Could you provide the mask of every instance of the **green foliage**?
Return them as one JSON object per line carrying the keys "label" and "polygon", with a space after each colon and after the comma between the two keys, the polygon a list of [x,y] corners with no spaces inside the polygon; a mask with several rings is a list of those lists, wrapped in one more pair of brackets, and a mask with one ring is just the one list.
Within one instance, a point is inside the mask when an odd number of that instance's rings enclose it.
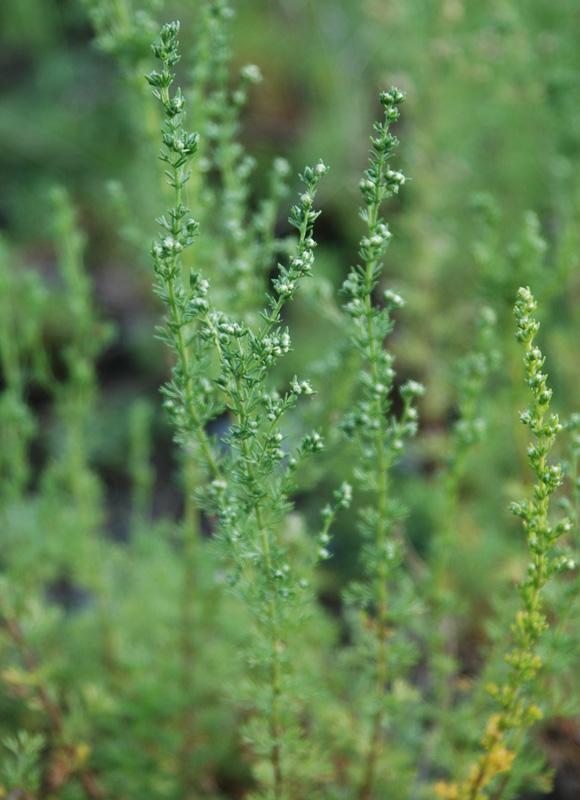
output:
{"label": "green foliage", "polygon": [[[87,0],[62,7],[68,31],[78,31],[84,7],[94,31],[98,55],[78,49],[81,89],[96,57],[105,71],[106,113],[75,151],[70,127],[56,170],[61,181],[19,165],[20,184],[7,169],[12,229],[0,241],[0,660],[0,798],[327,800],[512,800],[530,789],[548,790],[556,759],[542,747],[542,725],[573,726],[579,700],[578,569],[580,486],[576,370],[578,198],[573,165],[578,146],[573,75],[552,45],[556,36],[572,63],[572,9],[494,1],[484,9],[459,2],[334,3],[324,0],[274,4],[267,19],[270,35],[254,38],[264,4],[211,0],[164,26],[150,53],[162,0]],[[60,85],[63,48],[48,49],[58,27],[45,8],[27,0],[38,21],[22,39]],[[324,157],[295,178],[285,150],[308,115],[313,127],[300,146]],[[374,123],[367,168],[362,145],[370,117],[370,85],[393,76],[404,88],[379,92],[382,119]],[[268,115],[283,114],[280,147],[261,140]],[[9,2],[0,11],[10,43],[23,25]],[[39,104],[37,125],[57,141],[63,132]],[[527,284],[538,294],[546,358],[537,345],[536,303]],[[9,90],[6,119],[20,119],[20,97]],[[536,69],[536,48],[554,57],[546,71]],[[27,204],[51,222],[33,230]],[[151,219],[163,209],[147,260]],[[361,171],[359,217],[351,192]],[[538,130],[544,139],[543,164],[536,158]],[[293,69],[279,67],[288,46]],[[298,199],[284,211],[289,187]],[[385,30],[398,47],[384,47]],[[185,41],[184,70],[177,35]]]}
{"label": "green foliage", "polygon": [[10,760],[4,761],[3,783],[7,791],[21,791],[27,795],[32,795],[38,791],[40,782],[40,754],[44,744],[43,736],[39,735],[30,735],[25,732],[21,732],[14,737],[8,737],[4,742],[4,747],[10,754]]}
{"label": "green foliage", "polygon": [[[437,795],[444,798],[460,798],[464,800],[481,800],[498,794],[490,795],[489,784],[500,774],[509,773],[520,742],[516,739],[515,749],[508,749],[507,745],[514,730],[520,734],[542,716],[539,708],[523,695],[524,686],[534,679],[542,663],[535,651],[536,641],[548,625],[546,617],[542,612],[540,593],[553,575],[576,567],[575,561],[564,555],[554,557],[548,553],[559,537],[571,530],[570,521],[565,518],[552,527],[548,517],[549,498],[564,480],[561,465],[549,465],[546,459],[563,427],[554,413],[545,421],[552,395],[546,384],[548,375],[541,372],[545,359],[533,342],[540,325],[531,315],[537,306],[528,288],[519,289],[514,311],[517,323],[516,339],[527,348],[524,359],[526,379],[532,394],[532,404],[521,415],[520,420],[530,428],[537,442],[528,448],[528,460],[537,480],[532,500],[512,504],[511,511],[522,518],[531,557],[527,578],[519,587],[522,606],[512,627],[514,646],[504,656],[510,671],[503,686],[491,683],[487,689],[499,706],[499,712],[491,716],[481,743],[484,753],[470,771],[469,777],[461,786],[438,784]],[[505,791],[509,782],[504,779],[501,791]]]}

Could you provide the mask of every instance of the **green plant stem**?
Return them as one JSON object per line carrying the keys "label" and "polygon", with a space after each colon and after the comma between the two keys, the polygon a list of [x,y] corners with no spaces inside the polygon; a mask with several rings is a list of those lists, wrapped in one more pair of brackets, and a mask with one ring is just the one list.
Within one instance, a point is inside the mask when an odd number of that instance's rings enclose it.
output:
{"label": "green plant stem", "polygon": [[[207,434],[200,420],[195,401],[191,362],[189,353],[184,335],[184,327],[179,326],[176,335],[176,347],[179,363],[182,364],[185,377],[186,401],[188,410],[195,426],[197,438],[200,447],[206,464],[213,477],[217,480],[221,479],[221,472],[212,450]],[[168,281],[167,288],[171,317],[173,322],[178,322],[180,318],[176,301],[174,281]],[[180,194],[177,190],[176,204],[180,203]]]}
{"label": "green plant stem", "polygon": [[[270,728],[272,740],[271,758],[274,777],[274,794],[275,800],[282,798],[283,784],[282,760],[280,742],[280,703],[281,699],[280,670],[280,654],[282,643],[279,637],[278,628],[276,621],[276,611],[274,598],[270,598],[268,605],[268,615],[272,665],[271,670],[271,684],[272,698],[270,716]],[[260,508],[256,505],[255,510],[257,524],[261,533],[265,565],[268,575],[271,571],[270,547],[267,532],[263,522]]]}
{"label": "green plant stem", "polygon": [[[284,785],[280,739],[281,732],[280,717],[281,685],[281,673],[280,654],[282,645],[276,620],[276,607],[274,598],[270,597],[267,604],[267,615],[268,619],[267,632],[269,638],[271,658],[270,679],[271,697],[269,726],[272,743],[270,755],[274,779],[274,799],[278,800],[282,798]],[[254,500],[249,511],[254,513],[261,541],[264,573],[271,576],[272,568],[270,543],[268,535],[268,526],[265,522],[259,502]],[[248,442],[245,438],[241,443],[245,473],[253,491],[254,496],[258,496],[259,482],[256,476],[259,469],[259,461],[256,466]],[[244,408],[248,398],[241,376],[239,374],[236,378],[236,392],[239,399],[235,413],[237,421],[243,429],[250,419]],[[255,588],[255,583],[249,573],[244,559],[239,558],[234,545],[234,555],[238,564],[242,566],[249,586]],[[219,339],[214,335],[214,343],[221,360],[223,360]],[[262,330],[262,338],[273,325],[270,324]],[[241,344],[239,343],[240,359],[245,359]],[[274,429],[277,419],[271,422],[270,430]],[[301,237],[301,242],[306,234],[305,230]]]}
{"label": "green plant stem", "polygon": [[[270,317],[266,319],[266,323],[263,327],[258,336],[258,342],[262,342],[266,336],[270,333],[275,324],[280,323],[279,315],[283,306],[288,300],[281,295],[280,295]],[[304,246],[307,237],[309,225],[308,217],[305,217],[299,229],[299,243],[297,247],[297,252],[300,252]]]}
{"label": "green plant stem", "polygon": [[573,561],[564,557],[550,559],[547,554],[556,539],[571,528],[569,519],[561,520],[554,528],[550,527],[548,513],[549,497],[563,482],[563,473],[560,465],[549,466],[548,456],[557,436],[563,428],[556,415],[550,415],[549,420],[545,422],[552,393],[547,387],[547,375],[541,372],[544,361],[541,351],[532,344],[540,324],[530,315],[537,306],[529,290],[520,287],[514,311],[518,327],[516,338],[525,345],[524,362],[527,382],[532,392],[532,403],[519,419],[529,427],[536,441],[528,450],[528,459],[537,479],[532,500],[512,504],[511,510],[523,519],[530,553],[530,564],[527,577],[518,590],[523,603],[513,625],[514,647],[504,657],[511,670],[502,686],[490,685],[487,689],[499,704],[499,711],[489,718],[481,744],[483,753],[471,768],[469,776],[459,789],[456,785],[440,787],[439,796],[459,800],[482,800],[486,797],[485,788],[500,773],[509,773],[518,749],[507,749],[507,736],[514,731],[524,731],[542,715],[539,709],[523,696],[525,685],[535,677],[542,661],[534,652],[534,646],[547,624],[541,608],[541,590],[553,574],[575,566]]}
{"label": "green plant stem", "polygon": [[[384,558],[380,558],[376,583],[378,605],[376,622],[377,656],[375,688],[376,708],[373,719],[362,782],[358,796],[360,800],[368,800],[372,795],[384,710],[383,706],[387,680],[388,662],[387,642],[388,636],[388,602],[387,571]],[[377,450],[377,471],[379,476],[378,497],[378,520],[376,534],[376,546],[379,553],[384,552],[388,530],[387,500],[389,488],[388,474],[389,462],[385,450],[385,444],[382,436],[378,436],[375,443]],[[373,384],[377,384],[380,379],[377,363],[377,338],[374,332],[372,300],[371,302],[372,278],[377,261],[369,261],[366,266],[366,288],[365,307],[370,345],[370,366]],[[377,182],[369,229],[373,233],[377,225],[381,197],[381,185]],[[378,175],[382,174],[386,159],[381,155],[378,164]],[[375,413],[378,418],[381,414],[380,399],[375,400]]]}
{"label": "green plant stem", "polygon": [[[180,316],[176,300],[175,289],[175,284],[173,280],[167,280],[166,285],[172,322],[176,324],[175,341],[178,360],[182,367],[184,372],[186,399],[187,407],[194,424],[198,441],[208,468],[215,479],[221,479],[221,474],[210,445],[206,432],[200,420],[195,401],[191,361],[189,352],[184,334],[185,326],[180,325]],[[180,176],[180,169],[172,164],[173,178],[173,184],[175,188],[174,203],[176,209],[180,207],[182,200]],[[167,87],[160,90],[162,102],[166,104],[170,103],[170,96]],[[175,238],[179,236],[179,221],[175,215],[173,219],[173,226],[172,233]]]}
{"label": "green plant stem", "polygon": [[[270,597],[268,604],[268,633],[270,641],[272,663],[270,677],[272,697],[270,711],[270,732],[272,740],[271,757],[274,779],[274,799],[279,800],[283,795],[283,780],[282,759],[280,743],[280,702],[281,698],[280,671],[280,654],[282,643],[279,637],[278,627],[276,621],[276,610],[274,597]],[[253,508],[261,538],[265,572],[269,576],[272,571],[270,545],[267,528],[264,522],[260,505],[255,501]],[[252,458],[247,440],[243,440],[242,447],[247,475],[254,488],[258,489],[258,484],[252,464]],[[246,413],[239,413],[239,420],[242,427],[247,421]],[[243,398],[241,380],[238,378],[238,390]]]}
{"label": "green plant stem", "polygon": [[193,492],[197,484],[197,471],[193,461],[188,459],[185,469],[186,495],[185,500],[185,511],[183,523],[184,551],[181,626],[181,678],[183,701],[181,725],[180,774],[184,800],[194,800],[196,788],[196,779],[192,762],[197,740],[196,719],[195,679],[196,643],[194,634],[195,626],[195,605],[197,600],[196,585],[196,572],[200,519],[199,511],[192,497]]}

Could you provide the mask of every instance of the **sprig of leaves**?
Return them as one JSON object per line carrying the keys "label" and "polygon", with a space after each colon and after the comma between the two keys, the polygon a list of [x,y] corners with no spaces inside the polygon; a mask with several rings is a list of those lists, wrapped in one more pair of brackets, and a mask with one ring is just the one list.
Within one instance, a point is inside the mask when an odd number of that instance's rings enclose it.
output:
{"label": "sprig of leaves", "polygon": [[384,347],[384,342],[393,327],[392,311],[404,307],[404,300],[396,291],[388,290],[383,293],[383,304],[377,305],[372,299],[382,272],[382,260],[392,235],[379,212],[383,201],[399,192],[405,181],[403,173],[388,166],[399,140],[388,129],[401,116],[398,107],[406,98],[396,87],[379,95],[384,111],[384,122],[375,122],[368,169],[364,173],[360,186],[364,205],[359,212],[368,229],[359,246],[360,263],[351,269],[341,291],[349,299],[345,306],[353,322],[353,342],[362,357],[362,367],[359,377],[362,395],[342,424],[343,432],[358,444],[359,460],[356,473],[362,489],[373,497],[373,502],[362,509],[359,529],[363,538],[362,558],[365,580],[351,585],[346,598],[362,609],[372,633],[363,635],[366,656],[371,655],[371,670],[369,692],[373,699],[369,711],[367,742],[358,796],[360,800],[368,800],[372,796],[381,744],[381,732],[386,711],[385,701],[387,682],[392,676],[389,671],[389,641],[393,621],[390,607],[389,586],[402,561],[401,543],[393,534],[395,523],[402,515],[402,510],[391,494],[390,473],[404,450],[404,440],[417,431],[415,399],[425,391],[419,383],[410,380],[399,389],[404,408],[399,416],[393,415],[394,358]]}
{"label": "sprig of leaves", "polygon": [[522,733],[543,715],[526,688],[536,676],[543,663],[536,651],[536,642],[549,624],[542,610],[541,592],[555,574],[575,568],[575,561],[564,555],[553,556],[550,552],[557,540],[571,529],[570,521],[565,517],[553,525],[549,518],[549,498],[563,482],[563,472],[560,464],[549,464],[548,456],[563,428],[556,414],[549,412],[552,390],[547,387],[547,374],[542,371],[545,359],[541,351],[534,343],[540,324],[532,315],[537,305],[529,288],[519,288],[514,310],[517,326],[516,338],[525,348],[524,362],[525,376],[532,395],[530,406],[519,417],[535,437],[528,450],[528,460],[536,479],[532,499],[511,503],[511,511],[522,519],[530,556],[527,576],[519,587],[521,607],[512,626],[513,647],[504,657],[510,669],[504,685],[490,684],[487,689],[500,708],[489,718],[481,744],[483,753],[471,767],[468,778],[461,784],[440,782],[436,788],[437,796],[446,800],[484,800],[489,797],[500,798],[507,783],[506,779],[490,796],[490,783],[499,775],[510,771],[519,749],[510,742],[510,733]]}

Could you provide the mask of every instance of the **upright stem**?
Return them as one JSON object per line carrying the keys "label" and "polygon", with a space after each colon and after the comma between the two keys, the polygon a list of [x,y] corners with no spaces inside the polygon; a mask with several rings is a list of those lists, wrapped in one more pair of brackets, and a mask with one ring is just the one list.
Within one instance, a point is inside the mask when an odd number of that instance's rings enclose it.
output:
{"label": "upright stem", "polygon": [[[379,559],[376,578],[377,617],[376,622],[377,654],[375,685],[376,709],[373,718],[362,782],[358,796],[360,800],[367,800],[371,799],[380,742],[380,733],[384,716],[383,701],[386,689],[388,666],[387,640],[388,636],[388,607],[387,566],[383,556],[389,527],[387,509],[389,460],[387,455],[383,436],[379,435],[375,440],[377,451],[377,470],[379,478],[378,493],[378,517],[375,542]],[[365,312],[368,328],[368,338],[370,342],[370,367],[372,379],[374,385],[380,382],[378,363],[379,350],[381,345],[374,330],[374,320],[371,296],[373,275],[377,261],[369,261],[366,266],[366,283]],[[380,203],[381,186],[377,182],[376,197],[369,223],[369,229],[372,235],[377,225]],[[381,402],[379,398],[374,401],[376,418],[381,418]],[[378,171],[381,175],[385,161],[381,158],[378,163]]]}
{"label": "upright stem", "polygon": [[[283,793],[283,779],[282,758],[280,742],[280,727],[281,673],[280,654],[282,643],[280,639],[276,616],[275,598],[271,596],[268,602],[267,612],[268,616],[268,632],[271,648],[271,690],[272,694],[269,725],[272,742],[271,753],[271,758],[274,780],[274,800],[281,800]],[[267,528],[262,515],[262,509],[256,501],[253,507],[259,532],[261,536],[262,549],[264,560],[264,568],[267,576],[271,575],[272,569],[270,545]],[[252,457],[247,439],[242,441],[242,448],[247,475],[253,485],[258,485],[252,461]],[[239,413],[240,424],[244,425],[247,416],[241,409]],[[238,380],[238,390],[243,398],[243,388],[240,380]]]}
{"label": "upright stem", "polygon": [[193,460],[188,459],[185,468],[186,491],[183,530],[184,560],[181,622],[181,679],[183,699],[181,725],[180,775],[184,800],[191,800],[195,797],[196,779],[192,763],[196,744],[196,719],[195,680],[194,676],[196,653],[194,630],[196,593],[195,589],[197,549],[200,519],[199,511],[191,495],[197,483],[197,472]]}
{"label": "upright stem", "polygon": [[[185,396],[187,407],[193,421],[196,432],[197,439],[209,471],[216,480],[221,478],[220,470],[214,455],[206,432],[199,415],[195,399],[195,392],[191,375],[192,371],[191,360],[184,333],[184,328],[180,326],[177,330],[175,343],[179,362],[182,366],[186,381],[185,390]],[[170,311],[173,322],[179,322],[179,314],[176,299],[174,281],[168,281],[167,289]]]}
{"label": "upright stem", "polygon": [[[514,312],[517,320],[516,339],[526,347],[524,360],[526,379],[532,393],[532,401],[528,409],[521,414],[520,420],[530,428],[536,442],[528,448],[528,459],[537,479],[531,499],[511,504],[511,511],[522,518],[530,552],[530,563],[526,578],[518,588],[523,603],[512,626],[515,647],[504,656],[511,670],[502,686],[490,685],[489,690],[499,706],[499,710],[489,718],[481,744],[484,752],[471,767],[468,778],[460,785],[441,782],[437,789],[437,795],[448,800],[480,800],[487,795],[487,787],[498,774],[510,772],[521,741],[513,742],[513,731],[521,737],[532,723],[541,717],[541,711],[524,694],[525,685],[533,679],[542,665],[540,657],[534,653],[534,645],[547,625],[541,606],[541,591],[553,573],[575,567],[573,560],[564,556],[549,558],[549,550],[560,535],[571,530],[570,520],[564,518],[554,527],[550,527],[548,515],[549,497],[563,481],[563,472],[560,464],[549,466],[547,456],[563,427],[554,413],[545,421],[552,393],[547,387],[547,375],[541,371],[545,359],[539,349],[532,344],[540,325],[531,315],[537,306],[528,288],[519,288]],[[495,796],[500,797],[506,784],[502,782]],[[511,748],[507,747],[510,733],[512,737]]]}

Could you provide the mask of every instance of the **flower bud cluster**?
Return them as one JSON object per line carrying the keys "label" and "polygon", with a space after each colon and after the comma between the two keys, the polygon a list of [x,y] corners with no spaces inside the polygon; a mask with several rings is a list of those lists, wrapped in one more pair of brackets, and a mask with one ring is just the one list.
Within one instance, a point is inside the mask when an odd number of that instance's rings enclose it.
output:
{"label": "flower bud cluster", "polygon": [[422,396],[425,392],[425,387],[420,383],[414,380],[410,380],[401,386],[399,391],[401,396],[406,403],[412,401],[412,399]]}
{"label": "flower bud cluster", "polygon": [[285,407],[285,398],[281,398],[276,391],[269,393],[263,393],[261,399],[263,407],[266,413],[266,419],[270,422],[275,422],[284,413]]}
{"label": "flower bud cluster", "polygon": [[269,304],[273,312],[269,315],[263,314],[264,319],[270,324],[275,324],[279,322],[279,313],[283,304],[292,299],[301,279],[311,273],[314,260],[314,249],[316,244],[312,236],[313,224],[321,212],[313,210],[313,203],[316,195],[317,185],[320,180],[328,171],[328,167],[321,162],[314,167],[306,167],[300,178],[307,188],[299,197],[299,203],[292,207],[289,221],[291,225],[299,230],[300,236],[296,253],[291,259],[288,267],[278,263],[278,276],[272,280],[272,284],[278,297],[269,297]]}
{"label": "flower bud cluster", "polygon": [[301,452],[306,453],[314,453],[324,451],[324,442],[320,433],[316,431],[303,437],[300,447]]}
{"label": "flower bud cluster", "polygon": [[252,342],[252,348],[258,359],[261,362],[267,367],[273,366],[277,360],[287,354],[291,348],[291,341],[289,332],[286,330],[274,333],[266,336],[262,339],[255,338]]}
{"label": "flower bud cluster", "polygon": [[386,290],[383,294],[383,298],[386,304],[389,309],[399,309],[403,308],[406,304],[406,302],[402,296],[398,293],[392,290]]}
{"label": "flower bud cluster", "polygon": [[174,67],[180,59],[178,52],[178,42],[177,38],[180,27],[179,21],[173,21],[164,25],[161,30],[159,40],[152,45],[152,50],[156,58],[163,62],[169,68]]}
{"label": "flower bud cluster", "polygon": [[547,523],[548,497],[563,483],[563,471],[560,465],[548,465],[547,458],[557,436],[563,429],[556,414],[551,414],[546,423],[543,418],[547,412],[552,393],[547,387],[547,375],[541,371],[545,360],[540,349],[532,343],[539,328],[539,323],[531,317],[536,305],[529,288],[519,288],[514,312],[517,326],[516,338],[526,346],[524,365],[527,382],[531,390],[533,400],[529,408],[520,415],[521,421],[529,427],[537,440],[528,447],[528,461],[537,478],[532,501],[512,504],[511,510],[522,518],[532,553],[537,560],[532,561],[534,568],[528,582],[536,588],[541,588],[548,578],[545,555],[554,541],[569,529],[569,520],[563,520],[553,528]]}
{"label": "flower bud cluster", "polygon": [[391,87],[390,91],[383,91],[380,95],[380,101],[384,108],[388,109],[401,104],[405,101],[406,95],[401,91],[395,87]]}
{"label": "flower bud cluster", "polygon": [[[185,101],[179,89],[172,99],[167,91],[173,80],[171,69],[179,60],[177,36],[180,23],[174,22],[166,25],[162,28],[159,41],[153,45],[153,51],[163,63],[163,73],[153,72],[146,78],[154,89],[153,94],[164,104],[165,120],[162,136],[164,145],[159,156],[168,166],[166,173],[169,185],[176,191],[176,205],[169,211],[168,218],[164,215],[157,220],[163,230],[151,247],[155,269],[162,282],[160,296],[167,303],[179,306],[185,312],[187,298],[168,286],[178,279],[180,272],[179,257],[183,250],[193,243],[199,224],[189,216],[189,210],[180,202],[180,192],[190,176],[189,162],[198,149],[199,137],[197,133],[186,132],[183,128]],[[170,324],[179,325],[185,320],[175,317]],[[174,307],[172,311],[174,318],[178,308]]]}
{"label": "flower bud cluster", "polygon": [[[189,161],[198,149],[199,137],[197,133],[186,132],[182,127],[185,110],[185,99],[178,88],[173,98],[168,93],[174,78],[171,69],[179,60],[177,35],[180,23],[174,22],[166,25],[162,28],[159,41],[153,45],[154,54],[163,62],[163,72],[152,71],[146,78],[148,82],[153,87],[153,94],[164,105],[165,119],[162,137],[164,146],[160,152],[160,159],[169,166],[166,172],[168,183],[173,189],[180,190],[186,183],[190,174],[188,167]],[[173,232],[177,233],[175,226]]]}
{"label": "flower bud cluster", "polygon": [[[517,327],[516,337],[517,341],[528,345],[536,335],[539,329],[539,323],[530,316],[536,308],[536,303],[528,287],[524,288],[520,287],[517,294],[517,299],[514,311]],[[529,352],[526,355],[526,362],[529,358]]]}
{"label": "flower bud cluster", "polygon": [[336,504],[337,508],[344,509],[349,509],[352,498],[352,487],[347,482],[343,482],[340,488],[334,493],[334,497]]}
{"label": "flower bud cluster", "polygon": [[291,209],[289,221],[291,225],[301,231],[306,228],[311,229],[313,224],[320,214],[320,211],[313,211],[313,204],[316,193],[316,187],[321,178],[327,173],[329,168],[321,162],[313,168],[307,166],[299,177],[306,187],[306,191],[299,196],[299,203],[293,206]]}
{"label": "flower bud cluster", "polygon": [[549,569],[550,571],[550,575],[574,570],[577,568],[577,564],[573,558],[567,555],[563,555],[555,558],[551,561]]}
{"label": "flower bud cluster", "polygon": [[249,83],[260,83],[263,79],[262,75],[258,66],[254,64],[248,64],[241,69],[240,75],[243,80]]}
{"label": "flower bud cluster", "polygon": [[299,381],[297,377],[295,376],[290,383],[292,393],[296,395],[306,394],[311,396],[314,394],[313,389],[309,381],[305,380]]}
{"label": "flower bud cluster", "polygon": [[[163,142],[168,150],[172,151],[179,156],[187,156],[192,155],[197,151],[199,144],[199,133],[189,133],[184,131],[172,132],[164,131],[162,137]],[[177,98],[181,101],[180,105],[182,109],[184,104],[183,98]]]}
{"label": "flower bud cluster", "polygon": [[364,262],[372,261],[381,257],[385,252],[392,236],[386,224],[380,222],[376,227],[371,236],[363,237],[360,243],[359,255]]}

